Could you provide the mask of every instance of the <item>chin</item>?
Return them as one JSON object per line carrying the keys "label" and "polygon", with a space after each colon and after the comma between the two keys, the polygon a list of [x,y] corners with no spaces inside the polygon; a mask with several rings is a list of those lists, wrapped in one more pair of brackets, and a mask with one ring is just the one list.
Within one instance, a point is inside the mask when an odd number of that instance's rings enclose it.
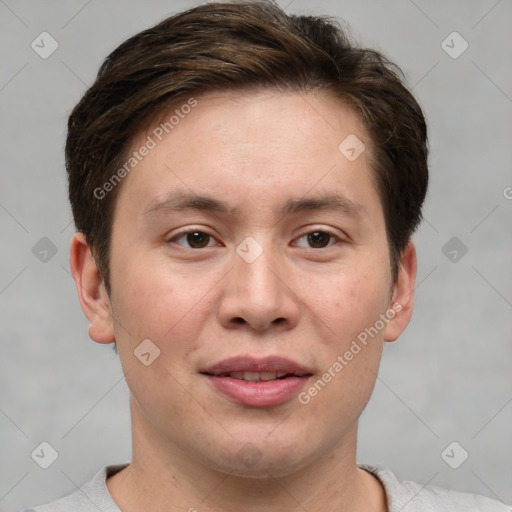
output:
{"label": "chin", "polygon": [[207,465],[213,470],[239,477],[259,479],[278,478],[287,476],[297,472],[309,465],[315,459],[314,454],[305,450],[307,443],[295,443],[291,446],[288,440],[285,446],[254,439],[254,442],[246,441],[235,441],[222,452],[215,454],[210,454],[207,460]]}
{"label": "chin", "polygon": [[241,462],[237,459],[226,460],[222,461],[217,460],[214,462],[210,460],[209,463],[210,467],[216,471],[236,477],[252,479],[258,479],[281,478],[293,474],[307,466],[306,463],[295,460],[292,461],[287,458],[276,459],[274,456],[271,461],[263,457],[259,460],[251,463]]}

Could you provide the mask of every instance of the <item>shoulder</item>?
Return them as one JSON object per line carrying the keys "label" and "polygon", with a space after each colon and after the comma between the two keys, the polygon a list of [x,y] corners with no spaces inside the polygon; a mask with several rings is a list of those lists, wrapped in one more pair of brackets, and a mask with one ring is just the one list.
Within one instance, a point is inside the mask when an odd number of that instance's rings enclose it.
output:
{"label": "shoulder", "polygon": [[107,478],[112,475],[123,469],[127,465],[120,465],[105,467],[98,472],[91,481],[87,483],[73,493],[47,504],[34,507],[23,510],[22,512],[68,512],[71,510],[74,512],[96,512],[100,510],[103,512],[121,512],[109,493],[106,483]]}
{"label": "shoulder", "polygon": [[416,512],[428,510],[434,512],[512,512],[512,508],[500,502],[483,496],[467,493],[453,491],[434,486],[427,486],[411,481],[399,481],[390,470],[379,466],[359,465],[360,468],[370,472],[380,480],[384,487],[388,501],[389,512]]}

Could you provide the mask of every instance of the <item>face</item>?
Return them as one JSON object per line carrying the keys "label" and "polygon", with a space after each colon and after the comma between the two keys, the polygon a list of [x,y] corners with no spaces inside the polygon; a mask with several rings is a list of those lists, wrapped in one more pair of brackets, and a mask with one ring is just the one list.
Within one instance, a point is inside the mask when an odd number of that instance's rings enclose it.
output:
{"label": "face", "polygon": [[197,96],[197,105],[160,141],[153,127],[134,142],[134,151],[152,139],[156,144],[123,181],[117,201],[112,231],[110,321],[103,331],[111,329],[131,393],[134,437],[145,437],[215,469],[236,474],[288,474],[355,444],[356,423],[373,390],[384,339],[394,339],[409,320],[404,308],[393,304],[400,292],[392,281],[384,217],[370,167],[370,142],[363,126],[353,110],[324,93],[297,94],[264,91]]}

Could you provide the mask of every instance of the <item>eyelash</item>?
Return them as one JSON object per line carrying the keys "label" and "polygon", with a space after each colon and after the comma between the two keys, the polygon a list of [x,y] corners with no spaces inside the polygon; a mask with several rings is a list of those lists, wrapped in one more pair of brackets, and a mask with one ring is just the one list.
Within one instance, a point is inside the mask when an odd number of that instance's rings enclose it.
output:
{"label": "eyelash", "polygon": [[[188,247],[184,247],[179,244],[177,244],[177,240],[178,240],[183,237],[193,233],[200,233],[205,235],[210,238],[215,240],[215,237],[207,232],[201,229],[188,229],[190,230],[183,231],[174,235],[174,236],[167,240],[167,243],[175,243],[181,247],[188,249],[195,250],[199,250],[196,248]],[[213,247],[209,245],[205,247]]]}
{"label": "eyelash", "polygon": [[315,233],[322,233],[330,237],[329,242],[327,246],[317,248],[308,246],[305,248],[316,249],[326,249],[338,243],[342,242],[342,239],[331,231],[324,229],[314,229],[305,233],[299,237],[295,239],[296,241],[300,240],[305,237],[307,237]]}
{"label": "eyelash", "polygon": [[[175,243],[181,247],[192,250],[199,250],[204,248],[213,247],[213,245],[208,245],[204,247],[198,248],[188,247],[184,247],[176,242],[183,237],[193,233],[201,233],[214,240],[216,240],[214,236],[207,232],[201,229],[188,229],[188,230],[180,232],[176,234],[165,242],[170,243]],[[327,245],[327,246],[318,248],[310,247],[306,247],[312,249],[325,249],[343,241],[343,239],[338,236],[331,231],[324,229],[313,229],[296,238],[295,241],[297,241],[314,233],[323,233],[330,237],[330,242],[334,239],[334,242]]]}

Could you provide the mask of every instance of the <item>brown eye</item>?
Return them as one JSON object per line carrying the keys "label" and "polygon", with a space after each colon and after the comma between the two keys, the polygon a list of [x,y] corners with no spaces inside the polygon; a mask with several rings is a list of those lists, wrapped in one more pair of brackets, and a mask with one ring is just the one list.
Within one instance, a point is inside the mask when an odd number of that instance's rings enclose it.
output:
{"label": "brown eye", "polygon": [[186,234],[186,239],[190,247],[195,249],[199,248],[203,248],[209,245],[211,236],[201,231],[190,232],[190,233]]}
{"label": "brown eye", "polygon": [[193,231],[183,232],[175,236],[167,242],[174,243],[178,245],[187,249],[200,249],[208,247],[212,247],[216,245],[216,240],[213,236],[199,230]]}
{"label": "brown eye", "polygon": [[307,237],[308,243],[311,247],[316,248],[323,248],[329,245],[331,240],[331,235],[323,231],[316,231],[308,234]]}

